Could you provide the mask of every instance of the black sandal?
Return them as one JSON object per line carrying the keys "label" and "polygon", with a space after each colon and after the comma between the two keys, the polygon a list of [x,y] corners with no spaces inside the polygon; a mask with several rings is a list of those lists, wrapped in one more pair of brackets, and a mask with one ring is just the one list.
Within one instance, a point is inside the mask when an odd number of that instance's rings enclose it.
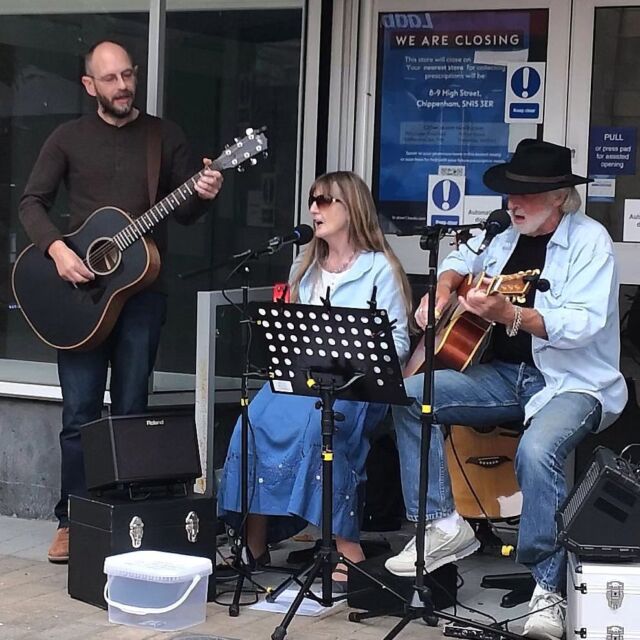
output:
{"label": "black sandal", "polygon": [[[348,593],[348,580],[336,580],[332,578],[332,593],[337,594],[344,594]],[[348,570],[342,569],[337,567],[333,569],[333,573],[338,574],[344,575],[348,577]]]}

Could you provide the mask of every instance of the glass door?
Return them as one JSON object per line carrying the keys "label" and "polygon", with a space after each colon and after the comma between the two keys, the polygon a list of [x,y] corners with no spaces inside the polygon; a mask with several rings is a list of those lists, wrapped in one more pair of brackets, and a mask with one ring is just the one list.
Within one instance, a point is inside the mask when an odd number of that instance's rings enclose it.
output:
{"label": "glass door", "polygon": [[620,276],[621,352],[621,368],[626,377],[636,381],[640,378],[640,255],[640,166],[637,161],[640,120],[640,78],[637,73],[640,62],[640,1],[583,0],[574,4],[568,109],[567,143],[575,152],[574,166],[577,173],[591,176],[595,181],[582,191],[585,212],[604,224],[613,238]]}
{"label": "glass door", "polygon": [[621,0],[584,0],[574,9],[569,91],[567,142],[575,151],[575,168],[577,172],[595,178],[585,198],[586,212],[601,222],[609,231],[615,243],[622,284],[640,284],[640,171],[640,165],[636,162],[640,110],[638,66],[640,62],[640,40],[638,28],[640,24],[640,3]]}

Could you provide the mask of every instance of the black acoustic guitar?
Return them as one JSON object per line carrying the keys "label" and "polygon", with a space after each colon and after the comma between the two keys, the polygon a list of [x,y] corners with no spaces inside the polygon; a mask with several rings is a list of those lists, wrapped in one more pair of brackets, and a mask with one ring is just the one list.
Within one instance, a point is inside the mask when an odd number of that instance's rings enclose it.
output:
{"label": "black acoustic guitar", "polygon": [[[87,284],[75,285],[59,277],[54,261],[32,244],[19,255],[14,266],[12,280],[14,296],[27,321],[39,338],[52,347],[65,350],[89,350],[100,344],[110,333],[126,300],[138,291],[148,286],[157,278],[160,268],[160,258],[155,242],[145,236],[184,202],[197,195],[194,186],[202,172],[201,170],[143,214],[135,218],[116,207],[103,207],[93,212],[80,228],[73,233],[64,236],[65,243],[82,258],[85,266],[95,274],[95,279]],[[210,167],[220,171],[239,167],[245,162],[256,163],[255,156],[267,150],[268,143],[264,132],[248,129],[245,136],[226,148]]]}

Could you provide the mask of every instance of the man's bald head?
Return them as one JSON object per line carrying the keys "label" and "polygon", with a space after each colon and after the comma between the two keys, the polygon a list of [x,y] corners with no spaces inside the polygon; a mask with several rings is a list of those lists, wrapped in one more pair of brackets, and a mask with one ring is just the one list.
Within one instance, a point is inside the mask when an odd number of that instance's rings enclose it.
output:
{"label": "man's bald head", "polygon": [[94,56],[111,58],[115,56],[126,56],[129,61],[129,66],[133,67],[134,65],[132,56],[125,46],[120,43],[113,40],[105,39],[95,43],[87,52],[84,58],[85,74],[90,76],[94,75],[92,64]]}

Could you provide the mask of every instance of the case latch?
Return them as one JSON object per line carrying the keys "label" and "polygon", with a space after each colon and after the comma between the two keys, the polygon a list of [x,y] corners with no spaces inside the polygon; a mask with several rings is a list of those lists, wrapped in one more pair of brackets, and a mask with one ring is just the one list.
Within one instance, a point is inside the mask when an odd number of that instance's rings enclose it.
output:
{"label": "case latch", "polygon": [[613,581],[608,581],[606,585],[606,596],[609,608],[614,610],[620,608],[624,597],[624,582],[615,580]]}
{"label": "case latch", "polygon": [[140,548],[142,544],[144,526],[144,522],[142,520],[139,516],[134,516],[131,520],[129,524],[129,533],[133,548],[136,549]]}
{"label": "case latch", "polygon": [[606,627],[606,640],[624,640],[624,627],[616,625]]}
{"label": "case latch", "polygon": [[190,543],[196,543],[199,532],[199,517],[195,511],[190,511],[187,515],[185,521],[185,529],[187,534],[187,538]]}

